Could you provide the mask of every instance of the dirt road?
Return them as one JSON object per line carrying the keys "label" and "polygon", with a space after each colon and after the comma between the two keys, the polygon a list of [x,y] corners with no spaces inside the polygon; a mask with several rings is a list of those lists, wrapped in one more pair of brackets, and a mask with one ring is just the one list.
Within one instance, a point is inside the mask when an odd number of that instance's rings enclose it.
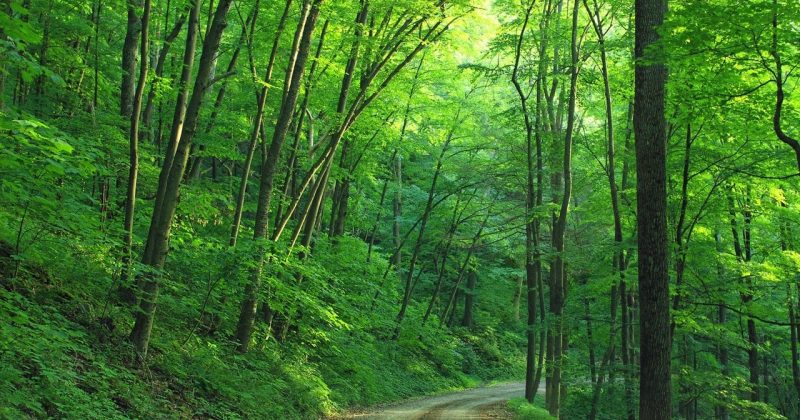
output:
{"label": "dirt road", "polygon": [[383,408],[376,412],[356,414],[351,414],[344,418],[371,420],[390,420],[479,419],[509,419],[511,413],[504,409],[504,402],[510,399],[524,396],[524,382],[515,382],[444,394],[405,402]]}

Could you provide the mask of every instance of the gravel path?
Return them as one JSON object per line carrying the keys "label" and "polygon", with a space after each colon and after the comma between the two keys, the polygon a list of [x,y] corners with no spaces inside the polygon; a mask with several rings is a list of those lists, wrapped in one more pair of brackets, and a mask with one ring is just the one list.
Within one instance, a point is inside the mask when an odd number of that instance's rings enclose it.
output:
{"label": "gravel path", "polygon": [[381,408],[377,411],[357,414],[350,414],[344,417],[352,419],[387,420],[426,420],[445,419],[449,420],[466,419],[511,419],[511,413],[504,409],[504,402],[510,399],[524,396],[524,382],[514,382],[450,393],[424,398],[416,399]]}

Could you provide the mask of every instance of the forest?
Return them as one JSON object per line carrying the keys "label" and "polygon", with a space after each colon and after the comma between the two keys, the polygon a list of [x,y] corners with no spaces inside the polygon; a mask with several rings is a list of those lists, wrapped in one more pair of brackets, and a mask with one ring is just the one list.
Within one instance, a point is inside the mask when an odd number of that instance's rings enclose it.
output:
{"label": "forest", "polygon": [[294,419],[342,417],[413,397],[515,381],[525,388],[501,409],[509,419],[800,419],[800,1],[783,0],[0,0],[0,418],[233,418]]}

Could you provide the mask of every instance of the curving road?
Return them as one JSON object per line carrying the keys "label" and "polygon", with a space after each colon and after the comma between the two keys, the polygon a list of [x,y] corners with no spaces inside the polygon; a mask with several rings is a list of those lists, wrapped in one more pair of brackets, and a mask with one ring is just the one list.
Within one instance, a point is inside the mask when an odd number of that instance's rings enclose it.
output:
{"label": "curving road", "polygon": [[477,419],[493,419],[512,418],[508,411],[504,409],[504,402],[510,399],[524,396],[524,382],[514,382],[450,393],[409,401],[385,407],[378,411],[358,414],[350,414],[344,418],[371,420],[394,420]]}

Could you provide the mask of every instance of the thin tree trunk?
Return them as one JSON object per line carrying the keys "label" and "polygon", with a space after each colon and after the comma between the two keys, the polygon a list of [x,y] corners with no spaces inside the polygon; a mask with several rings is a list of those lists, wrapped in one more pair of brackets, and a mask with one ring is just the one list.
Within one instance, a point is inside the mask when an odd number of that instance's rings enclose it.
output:
{"label": "thin tree trunk", "polygon": [[[431,23],[428,29],[423,30],[415,47],[396,65],[392,68],[375,89],[370,89],[372,83],[394,54],[407,36],[417,31],[427,19],[408,20],[397,32],[390,42],[394,46],[383,52],[383,56],[367,71],[361,81],[361,85],[357,95],[343,116],[341,124],[332,133],[326,150],[322,155],[322,159],[317,161],[308,172],[300,189],[301,193],[308,186],[312,178],[316,176],[318,170],[322,170],[324,176],[329,170],[339,144],[344,136],[352,125],[366,108],[375,100],[392,81],[416,56],[419,52],[424,50],[426,46],[439,39],[448,29],[454,18],[445,25],[443,16],[436,21]],[[284,232],[285,225],[292,216],[298,205],[299,198],[295,198],[289,206],[287,213],[273,235],[276,240]],[[314,189],[315,193],[325,194],[324,185],[322,189]],[[317,212],[317,225],[321,220],[321,212]]]}
{"label": "thin tree trunk", "polygon": [[[247,152],[242,171],[231,228],[231,232],[229,242],[229,246],[235,246],[237,242],[247,190],[247,186],[251,167],[262,124],[266,102],[266,98],[269,92],[269,84],[271,80],[281,36],[283,32],[292,1],[287,0],[277,28],[277,30],[271,51],[264,79],[267,85],[263,86],[257,97],[258,101],[257,110],[248,144]],[[255,68],[250,68],[255,75]]]}
{"label": "thin tree trunk", "polygon": [[782,120],[783,104],[785,99],[784,86],[783,64],[778,48],[778,0],[772,0],[772,39],[770,51],[775,65],[774,80],[776,84],[776,99],[773,116],[773,128],[779,140],[792,148],[795,154],[797,163],[798,171],[800,171],[800,141],[790,136],[783,131],[782,126]]}
{"label": "thin tree trunk", "polygon": [[[514,68],[512,75],[512,82],[520,100],[526,132],[526,221],[525,229],[526,235],[526,255],[527,313],[528,311],[526,332],[527,344],[526,367],[526,385],[525,396],[528,401],[532,403],[537,390],[534,384],[536,369],[535,343],[536,335],[535,327],[536,315],[536,297],[537,278],[541,273],[536,266],[534,254],[538,233],[538,220],[534,219],[535,194],[533,180],[533,138],[534,130],[538,130],[538,110],[541,100],[541,88],[542,74],[544,63],[544,53],[546,46],[546,37],[542,40],[539,52],[539,72],[536,89],[537,95],[537,128],[531,120],[527,102],[528,96],[524,91],[519,80],[520,61],[525,33],[527,28],[535,1],[531,0],[526,10],[520,34],[516,42]],[[544,16],[543,22],[548,18]],[[546,28],[545,23],[541,25]]]}
{"label": "thin tree trunk", "polygon": [[[356,69],[358,63],[361,41],[368,14],[369,6],[369,1],[365,0],[360,0],[360,7],[355,20],[354,32],[355,40],[352,45],[349,57],[345,67],[344,75],[337,108],[337,113],[343,113],[347,107],[350,88]],[[330,232],[330,237],[342,236],[346,219],[349,196],[349,187],[350,183],[349,179],[339,180],[337,178],[334,191],[331,215]],[[348,157],[349,141],[345,140],[342,148],[342,152],[340,162],[340,168],[345,169],[349,168]],[[349,177],[349,172],[345,175]]]}
{"label": "thin tree trunk", "polygon": [[433,208],[433,203],[438,179],[441,173],[444,158],[447,151],[454,136],[454,132],[459,123],[461,111],[460,107],[456,114],[453,126],[449,130],[448,135],[437,159],[425,208],[422,215],[418,235],[410,259],[408,271],[406,275],[405,290],[400,310],[396,318],[397,325],[394,335],[395,339],[399,334],[399,331],[411,298],[411,288],[412,276],[423,244],[426,227]]}
{"label": "thin tree trunk", "polygon": [[[253,46],[253,38],[256,26],[260,4],[260,0],[255,0],[253,6],[243,24],[238,41],[229,61],[222,80],[221,85],[217,92],[216,98],[213,104],[211,114],[205,128],[205,133],[210,133],[214,127],[218,117],[219,109],[223,103],[227,90],[229,80],[227,76],[235,73],[242,45],[246,45],[251,51]],[[186,181],[197,178],[201,171],[203,156],[194,156],[194,147],[190,153],[190,163],[185,176]],[[199,144],[196,149],[201,152],[205,150],[205,144]],[[279,23],[277,40],[282,29],[281,23]],[[255,67],[250,65],[254,76],[255,76]],[[251,55],[251,65],[252,63],[252,53]]]}
{"label": "thin tree trunk", "polygon": [[[330,21],[326,20],[323,25],[313,61],[305,85],[305,89],[303,101],[298,112],[299,118],[295,124],[294,139],[290,155],[288,159],[288,166],[283,183],[283,197],[284,199],[291,196],[292,200],[301,198],[297,192],[296,181],[298,170],[298,150],[300,142],[300,138],[306,118],[309,120],[309,126],[307,134],[308,148],[309,154],[313,155],[314,147],[314,120],[309,111],[309,103],[315,83],[314,78],[321,54]],[[280,200],[275,213],[275,221],[276,231],[283,217],[283,200]]]}
{"label": "thin tree trunk", "polygon": [[[606,30],[598,3],[593,0],[593,7],[589,6],[588,0],[583,0],[584,7],[590,16],[592,25],[597,36],[600,53],[601,71],[603,79],[606,121],[607,163],[607,174],[610,190],[611,205],[614,227],[614,238],[615,248],[612,265],[612,269],[618,273],[620,284],[625,282],[625,255],[622,243],[623,237],[619,201],[619,194],[616,179],[616,154],[614,132],[612,98],[608,70],[608,63],[605,42],[605,36]],[[609,346],[603,359],[607,363],[613,363],[615,356],[615,345],[618,290],[617,284],[612,284],[610,292],[610,335]],[[624,390],[627,418],[631,420],[635,418],[632,400],[632,391],[630,375],[626,374],[624,378]],[[593,391],[592,411],[589,418],[596,418],[603,377],[602,371]],[[627,363],[627,341],[622,348],[626,353],[624,357]]]}
{"label": "thin tree trunk", "polygon": [[[442,325],[448,317],[448,313],[453,317],[455,313],[455,308],[461,290],[460,285],[467,270],[467,267],[471,258],[480,239],[489,217],[491,208],[489,208],[479,228],[473,238],[463,263],[460,270],[459,275],[455,282],[450,298],[444,308],[440,321],[440,325]],[[453,308],[452,314],[450,314],[450,309]],[[450,320],[447,325],[451,325]]]}
{"label": "thin tree trunk", "polygon": [[565,239],[566,225],[572,188],[572,171],[571,167],[572,151],[572,140],[576,116],[575,112],[578,75],[578,22],[579,0],[575,0],[573,4],[571,54],[571,75],[567,114],[567,124],[564,143],[563,168],[562,172],[564,187],[560,210],[553,228],[553,246],[556,253],[551,271],[551,295],[550,310],[554,317],[554,326],[551,334],[553,338],[553,366],[548,398],[548,410],[553,417],[560,417],[562,386],[561,377],[562,373],[563,355],[565,351],[565,330],[563,312],[566,297],[567,281],[563,257],[565,246]]}
{"label": "thin tree trunk", "polygon": [[[748,365],[750,373],[750,382],[752,386],[751,401],[760,401],[760,386],[759,381],[760,377],[759,366],[758,343],[758,337],[754,318],[748,317],[747,322],[747,332],[749,345],[748,350]],[[751,261],[752,257],[751,227],[752,215],[750,207],[750,189],[749,184],[746,190],[745,205],[743,211],[744,223],[742,231],[744,258],[746,263]],[[741,302],[746,305],[750,303],[753,299],[752,284],[752,277],[748,276],[746,279],[745,292],[741,294]]]}
{"label": "thin tree trunk", "polygon": [[[173,42],[179,34],[182,27],[186,20],[186,16],[182,13],[176,21],[171,31],[165,36],[154,67],[154,71],[156,78],[162,77],[167,56]],[[152,120],[153,111],[155,107],[156,86],[152,83],[146,100],[144,112],[142,118],[142,125],[146,128],[148,138],[152,142],[156,140],[152,137],[153,133]]]}
{"label": "thin tree trunk", "polygon": [[158,185],[147,243],[144,254],[146,258],[150,251],[151,243],[151,238],[155,238],[155,230],[159,224],[155,222],[160,214],[170,172],[175,154],[181,139],[187,111],[187,102],[189,95],[189,86],[193,70],[199,26],[199,16],[201,0],[194,0],[192,8],[189,13],[187,32],[180,80],[178,84],[178,92],[170,132],[169,140],[162,164],[162,169],[159,174]]}
{"label": "thin tree trunk", "polygon": [[130,116],[129,141],[129,171],[124,220],[123,256],[122,258],[125,289],[134,276],[131,264],[132,258],[133,236],[134,220],[139,159],[138,141],[139,137],[139,127],[143,94],[148,72],[149,22],[151,10],[151,0],[144,0],[143,11],[141,19],[141,29],[140,56],[144,59],[140,60],[140,69],[137,86],[132,101],[132,110]]}
{"label": "thin tree trunk", "polygon": [[[322,0],[306,0],[296,33],[302,34],[293,55],[297,58],[289,62],[293,64],[288,67],[285,82],[284,93],[278,118],[270,145],[262,165],[259,196],[254,232],[254,240],[266,239],[274,176],[280,156],[280,152],[290,126],[299,94],[301,82],[308,58],[313,33],[319,13]],[[250,274],[250,280],[246,288],[237,326],[236,337],[239,352],[245,353],[248,349],[257,307],[265,249],[259,246],[256,267]]]}

